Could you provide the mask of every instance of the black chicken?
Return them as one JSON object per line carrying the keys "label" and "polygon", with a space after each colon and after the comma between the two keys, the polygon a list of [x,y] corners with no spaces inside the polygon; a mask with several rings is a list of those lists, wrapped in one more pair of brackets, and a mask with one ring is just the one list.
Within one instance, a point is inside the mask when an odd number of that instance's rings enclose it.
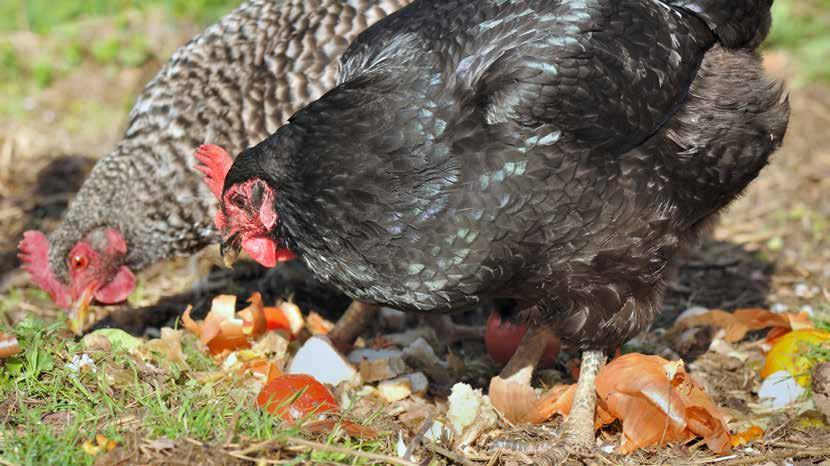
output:
{"label": "black chicken", "polygon": [[[513,0],[419,0],[364,31],[343,55],[339,86],[297,113],[269,139],[241,153],[227,173],[219,167],[210,174],[222,201],[218,222],[229,251],[243,246],[263,261],[290,249],[315,273],[358,300],[427,313],[455,312],[489,299],[509,299],[521,306],[531,329],[503,374],[526,380],[545,345],[537,344],[550,328],[584,352],[574,407],[564,427],[564,445],[586,448],[593,444],[594,379],[607,351],[645,329],[656,315],[664,281],[680,250],[693,242],[702,228],[755,178],[784,138],[789,108],[779,88],[765,79],[755,50],[769,30],[771,0]],[[220,167],[227,156],[214,147],[202,150]]]}

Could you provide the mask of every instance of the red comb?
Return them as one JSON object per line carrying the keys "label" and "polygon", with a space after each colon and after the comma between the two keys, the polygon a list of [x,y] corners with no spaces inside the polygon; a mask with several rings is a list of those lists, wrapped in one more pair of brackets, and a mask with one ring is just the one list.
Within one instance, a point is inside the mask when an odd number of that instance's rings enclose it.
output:
{"label": "red comb", "polygon": [[50,267],[48,258],[49,248],[49,242],[45,235],[39,231],[30,230],[25,232],[23,239],[18,246],[18,257],[22,264],[21,268],[29,273],[32,281],[49,294],[57,305],[66,308],[71,304],[69,289],[56,279]]}
{"label": "red comb", "polygon": [[201,146],[195,151],[195,156],[200,163],[194,167],[205,175],[204,180],[217,199],[221,201],[221,196],[225,178],[232,165],[233,161],[227,152],[222,148],[216,145],[210,144],[206,144]]}

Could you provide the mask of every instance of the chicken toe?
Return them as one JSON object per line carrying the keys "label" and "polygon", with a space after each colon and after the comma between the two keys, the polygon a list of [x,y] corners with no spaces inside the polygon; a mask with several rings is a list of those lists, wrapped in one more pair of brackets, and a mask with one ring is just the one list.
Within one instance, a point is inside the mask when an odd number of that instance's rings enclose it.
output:
{"label": "chicken toe", "polygon": [[594,424],[596,407],[596,390],[595,383],[598,372],[604,365],[606,358],[605,353],[600,350],[585,350],[583,354],[573,405],[560,431],[558,438],[539,442],[500,440],[494,441],[494,448],[523,453],[532,456],[535,464],[544,464],[557,465],[563,463],[569,456],[590,454],[593,449],[595,434]]}

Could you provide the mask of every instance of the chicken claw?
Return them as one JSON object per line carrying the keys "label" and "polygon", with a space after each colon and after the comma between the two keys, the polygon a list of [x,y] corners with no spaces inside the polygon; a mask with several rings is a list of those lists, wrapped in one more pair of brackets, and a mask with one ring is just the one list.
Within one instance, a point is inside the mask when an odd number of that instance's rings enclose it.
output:
{"label": "chicken claw", "polygon": [[523,453],[533,456],[534,464],[551,465],[557,465],[563,463],[571,454],[590,455],[593,449],[595,436],[594,423],[596,407],[596,391],[595,382],[600,369],[605,365],[606,355],[602,350],[587,350],[582,353],[582,361],[573,404],[571,410],[564,423],[557,439],[532,442],[505,440],[496,440],[492,448]]}

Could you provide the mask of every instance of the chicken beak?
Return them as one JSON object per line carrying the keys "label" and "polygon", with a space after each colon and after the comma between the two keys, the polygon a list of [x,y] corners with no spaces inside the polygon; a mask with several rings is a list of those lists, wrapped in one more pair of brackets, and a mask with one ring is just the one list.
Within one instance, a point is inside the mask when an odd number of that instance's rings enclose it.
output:
{"label": "chicken beak", "polygon": [[238,234],[234,234],[221,242],[220,251],[225,267],[231,268],[238,258],[241,250],[241,246],[238,240]]}
{"label": "chicken beak", "polygon": [[90,284],[74,302],[70,310],[70,318],[69,322],[70,330],[77,335],[81,335],[84,329],[87,319],[89,305],[93,298],[96,287]]}

